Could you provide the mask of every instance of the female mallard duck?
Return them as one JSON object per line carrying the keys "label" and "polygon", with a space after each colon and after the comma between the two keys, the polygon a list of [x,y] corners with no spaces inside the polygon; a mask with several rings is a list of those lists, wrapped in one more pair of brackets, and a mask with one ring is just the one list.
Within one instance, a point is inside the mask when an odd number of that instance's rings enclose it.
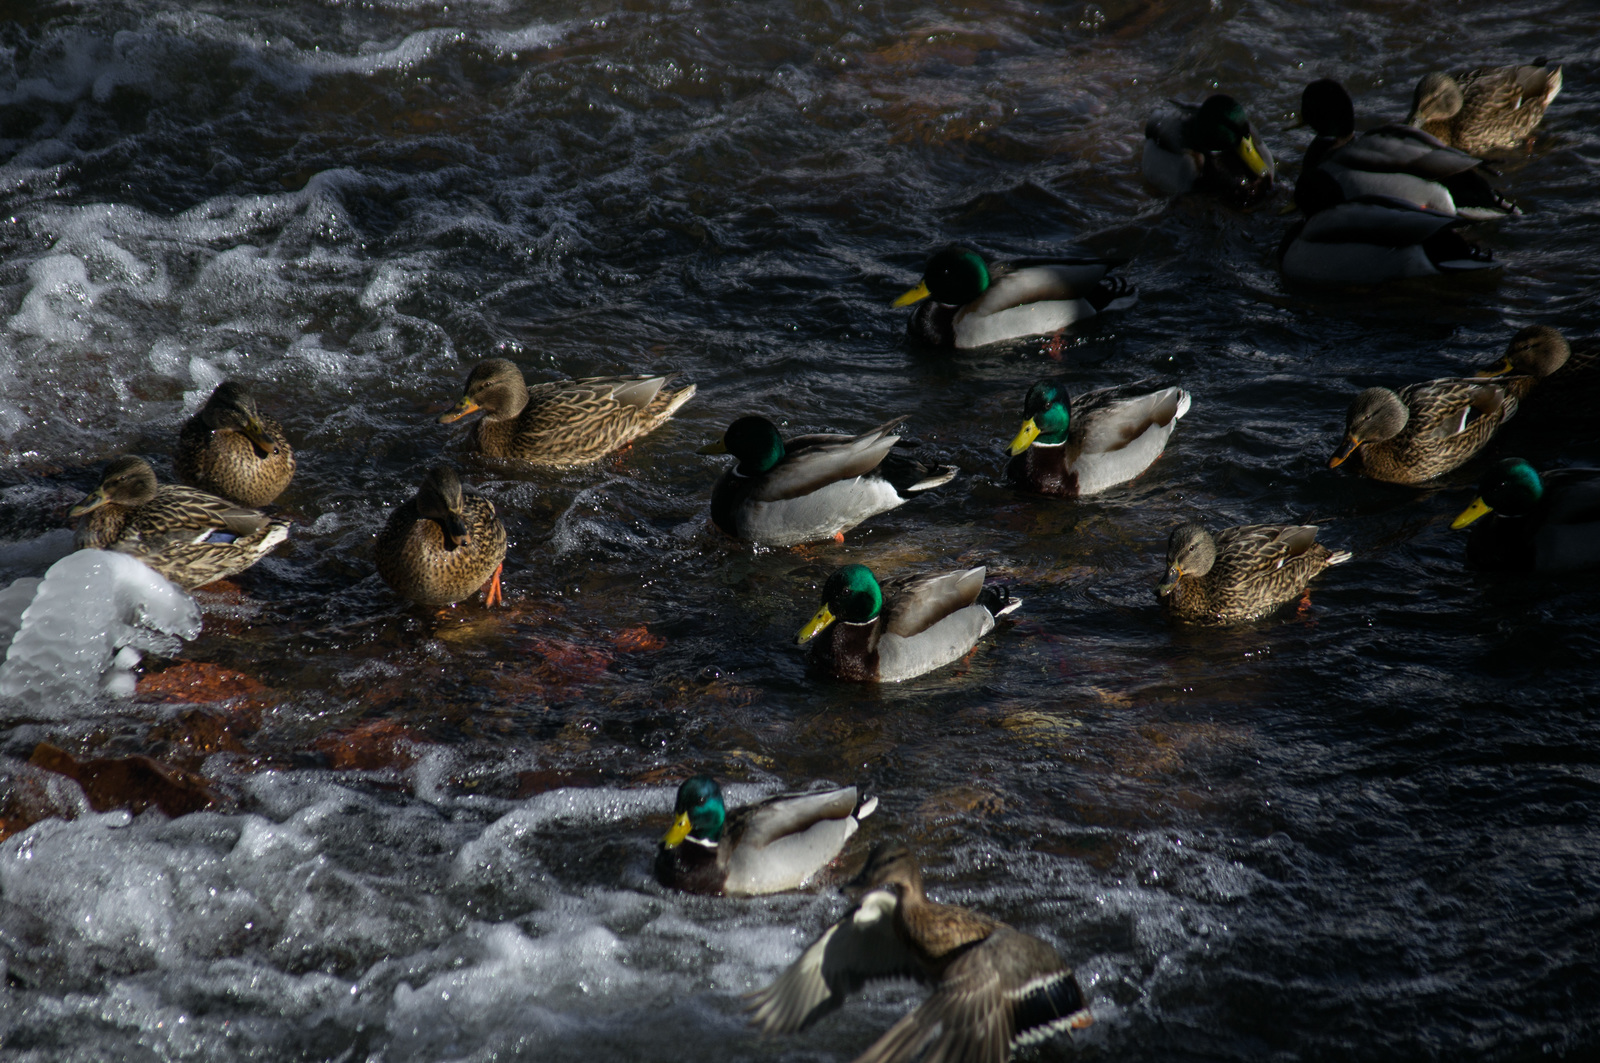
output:
{"label": "female mallard duck", "polygon": [[1145,179],[1164,194],[1173,197],[1194,190],[1210,193],[1243,205],[1260,198],[1271,190],[1275,172],[1272,156],[1241,105],[1229,95],[1213,95],[1197,106],[1173,101],[1182,113],[1151,119],[1146,126],[1141,170]]}
{"label": "female mallard duck", "polygon": [[469,374],[462,397],[455,408],[438,419],[448,424],[482,409],[485,417],[472,428],[471,447],[486,456],[549,466],[574,466],[593,462],[657,428],[696,392],[694,384],[675,390],[664,387],[667,376],[632,376],[567,379],[528,387],[520,370],[509,360],[491,359],[479,362]]}
{"label": "female mallard duck", "polygon": [[1573,571],[1600,567],[1600,468],[1555,469],[1542,475],[1522,458],[1504,458],[1492,468],[1481,485],[1479,497],[1451,523],[1454,530],[1474,525],[1467,549],[1468,560],[1478,568],[1541,572]]}
{"label": "female mallard duck", "polygon": [[901,437],[892,433],[906,418],[898,418],[860,436],[806,435],[784,441],[773,423],[757,415],[734,420],[720,441],[700,449],[703,454],[731,454],[739,460],[718,479],[712,491],[711,519],[718,528],[738,539],[780,547],[832,538],[842,541],[843,534],[870,517],[901,505],[912,495],[945,484],[956,475],[956,466],[928,467],[892,452]]}
{"label": "female mallard duck", "polygon": [[1506,383],[1512,395],[1519,401],[1523,400],[1541,381],[1566,365],[1571,353],[1570,346],[1560,332],[1546,326],[1531,326],[1521,330],[1513,336],[1505,355],[1494,365],[1478,372],[1479,378],[1492,378],[1514,373],[1506,378]]}
{"label": "female mallard duck", "polygon": [[1521,213],[1519,209],[1489,184],[1481,169],[1481,160],[1452,148],[1428,134],[1406,125],[1386,125],[1355,136],[1353,103],[1347,91],[1336,80],[1324,79],[1310,83],[1302,93],[1301,118],[1318,133],[1306,152],[1296,187],[1296,202],[1310,214],[1302,200],[1319,170],[1339,184],[1343,199],[1352,200],[1364,196],[1384,196],[1445,214],[1480,219]]}
{"label": "female mallard duck", "polygon": [[1378,386],[1363,390],[1349,406],[1344,442],[1327,464],[1335,468],[1359,450],[1363,474],[1370,478],[1398,484],[1421,484],[1460,467],[1480,451],[1518,408],[1517,392],[1521,378],[1507,377],[1496,379],[1441,379],[1411,385],[1396,391]]}
{"label": "female mallard duck", "polygon": [[287,537],[289,522],[269,520],[265,514],[204,491],[181,485],[159,485],[151,467],[139,457],[125,456],[113,460],[105,469],[99,486],[68,512],[79,520],[75,536],[76,548],[105,549],[131,554],[185,589],[192,589],[233,575],[252,566]]}
{"label": "female mallard duck", "polygon": [[1467,220],[1387,197],[1363,195],[1346,201],[1336,179],[1319,167],[1297,186],[1297,201],[1308,216],[1290,229],[1279,247],[1281,273],[1291,282],[1330,286],[1371,286],[1400,279],[1434,276],[1497,268],[1490,251],[1465,239],[1454,230]]}
{"label": "female mallard duck", "polygon": [[502,601],[500,579],[507,543],[506,531],[489,500],[464,491],[456,470],[442,464],[428,471],[415,496],[393,511],[375,546],[376,565],[382,578],[398,594],[424,606],[439,607],[456,603],[483,588],[487,607]]}
{"label": "female mallard duck", "polygon": [[1035,384],[1026,395],[1024,412],[1027,418],[1009,447],[1008,479],[1022,488],[1050,495],[1072,497],[1096,493],[1140,475],[1160,456],[1179,419],[1190,409],[1191,395],[1177,386],[1140,395],[1134,387],[1108,388],[1071,399],[1064,384],[1046,381]]}
{"label": "female mallard duck", "polygon": [[244,384],[228,380],[217,387],[203,408],[186,422],[180,434],[175,460],[177,475],[186,482],[246,506],[264,506],[274,501],[290,483],[296,468],[295,455],[279,423],[260,415],[254,399]]}
{"label": "female mallard duck", "polygon": [[952,245],[934,254],[927,263],[922,282],[893,301],[896,309],[920,302],[907,327],[912,338],[932,346],[965,349],[1031,336],[1046,335],[1108,309],[1119,309],[1131,302],[1131,288],[1123,280],[1106,278],[1115,263],[1097,259],[1049,261],[1035,260],[989,264],[976,251]]}
{"label": "female mallard duck", "polygon": [[1428,73],[1418,82],[1407,122],[1457,148],[1475,154],[1515,149],[1525,138],[1529,137],[1562,87],[1562,70],[1540,59],[1531,65],[1478,68],[1452,76],[1441,72]]}
{"label": "female mallard duck", "polygon": [[1005,1063],[1016,1049],[1070,1029],[1085,1029],[1094,1021],[1071,969],[1049,944],[977,912],[928,900],[915,859],[903,845],[878,845],[859,877],[863,891],[844,917],[823,932],[772,984],[748,997],[752,1025],[769,1034],[798,1032],[840,1007],[847,995],[872,979],[911,977],[935,987],[934,994],[893,1026],[855,1061],[859,1063],[909,1063],[917,1059],[970,1063]]}
{"label": "female mallard duck", "polygon": [[719,785],[710,775],[697,775],[682,783],[677,793],[674,823],[660,843],[655,868],[657,878],[664,886],[694,893],[736,896],[751,896],[797,889],[837,857],[862,820],[876,808],[876,797],[858,804],[856,787],[777,795],[729,814]]}
{"label": "female mallard duck", "polygon": [[824,604],[797,635],[800,645],[818,636],[810,655],[817,669],[835,678],[871,682],[897,682],[916,677],[962,657],[995,626],[995,619],[1016,609],[1022,603],[999,586],[984,588],[986,568],[978,567],[933,575],[893,577],[880,582],[867,567],[853,563],[834,572],[823,588]]}
{"label": "female mallard duck", "polygon": [[1215,535],[1197,523],[1184,523],[1175,528],[1169,537],[1166,579],[1155,590],[1172,616],[1191,623],[1220,624],[1256,619],[1298,596],[1323,569],[1349,561],[1353,555],[1346,551],[1332,551],[1316,542],[1317,526],[1252,525],[1229,528]]}

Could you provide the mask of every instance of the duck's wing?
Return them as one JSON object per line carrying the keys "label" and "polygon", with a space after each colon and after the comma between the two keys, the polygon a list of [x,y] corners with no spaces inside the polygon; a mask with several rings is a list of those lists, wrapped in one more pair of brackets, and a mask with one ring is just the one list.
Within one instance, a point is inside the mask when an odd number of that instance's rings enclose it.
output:
{"label": "duck's wing", "polygon": [[1404,173],[1433,180],[1440,180],[1477,168],[1482,160],[1445,144],[1437,138],[1415,127],[1395,124],[1383,126],[1360,135],[1330,155],[1327,160],[1352,169],[1381,173]]}
{"label": "duck's wing", "polygon": [[819,821],[845,818],[855,810],[858,795],[855,786],[827,790],[776,795],[744,810],[740,816],[742,829],[739,833],[729,832],[737,844],[765,847],[786,836],[802,832]]}
{"label": "duck's wing", "polygon": [[1075,261],[1028,260],[992,270],[990,288],[965,308],[968,315],[987,315],[1029,304],[1054,301],[1084,299],[1091,296],[1113,266],[1113,262],[1097,259],[1086,259]]}
{"label": "duck's wing", "polygon": [[892,888],[877,888],[863,895],[846,916],[827,930],[769,986],[747,996],[750,1024],[769,1034],[799,1031],[840,1006],[845,998],[870,980],[895,977],[922,979],[925,975],[921,963],[894,927],[899,898]]}
{"label": "duck's wing", "polygon": [[1449,378],[1430,381],[1402,388],[1399,395],[1417,426],[1418,435],[1423,438],[1448,439],[1462,434],[1484,417],[1494,418],[1496,425],[1513,416],[1518,407],[1513,384],[1519,377],[1503,377],[1490,380],[1475,378]]}
{"label": "duck's wing", "polygon": [[1128,386],[1086,393],[1074,399],[1071,405],[1071,422],[1081,433],[1081,454],[1106,454],[1119,451],[1140,438],[1152,427],[1165,427],[1188,411],[1191,399],[1189,393],[1176,386],[1153,392],[1129,394]]}
{"label": "duck's wing", "polygon": [[934,1063],[1007,1063],[1013,1050],[1070,1028],[1082,1028],[1093,1022],[1073,973],[1047,944],[1003,925],[952,963],[932,996],[883,1035],[854,1063],[907,1063],[919,1059]]}
{"label": "duck's wing", "polygon": [[750,496],[753,501],[770,502],[802,497],[832,483],[865,475],[877,467],[900,439],[893,431],[907,418],[899,417],[859,436],[805,436],[787,442],[785,457],[760,477]]}
{"label": "duck's wing", "polygon": [[1524,65],[1474,69],[1458,75],[1456,79],[1464,92],[1463,112],[1470,118],[1478,112],[1504,113],[1520,111],[1528,107],[1546,108],[1562,88],[1561,67],[1537,63]]}
{"label": "duck's wing", "polygon": [[1600,469],[1590,468],[1554,469],[1543,474],[1542,479],[1551,497],[1551,502],[1546,517],[1547,524],[1583,525],[1600,526]]}
{"label": "duck's wing", "polygon": [[1226,580],[1240,581],[1279,569],[1293,560],[1311,551],[1316,544],[1318,526],[1274,525],[1247,525],[1224,530],[1216,536],[1216,562],[1213,570]]}
{"label": "duck's wing", "polygon": [[139,508],[133,523],[147,543],[160,539],[194,542],[203,541],[211,532],[242,538],[256,533],[268,525],[268,518],[259,510],[239,505],[214,494],[183,485],[167,484],[160,487],[152,500]]}
{"label": "duck's wing", "polygon": [[880,581],[885,601],[883,612],[886,632],[906,639],[919,634],[958,610],[974,603],[982,592],[987,569],[980,567],[929,576],[895,577]]}
{"label": "duck's wing", "polygon": [[1382,196],[1363,196],[1318,212],[1306,219],[1296,238],[1307,242],[1332,244],[1357,243],[1389,247],[1402,247],[1420,244],[1442,230],[1463,223],[1457,217],[1413,206],[1402,201]]}

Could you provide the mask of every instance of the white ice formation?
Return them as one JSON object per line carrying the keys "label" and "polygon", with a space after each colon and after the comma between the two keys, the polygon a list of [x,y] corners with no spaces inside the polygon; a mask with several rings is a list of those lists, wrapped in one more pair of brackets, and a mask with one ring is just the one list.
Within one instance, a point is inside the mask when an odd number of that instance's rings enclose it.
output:
{"label": "white ice formation", "polygon": [[10,642],[0,672],[0,695],[20,699],[29,715],[52,715],[103,692],[118,696],[132,695],[136,682],[131,670],[140,661],[142,651],[176,652],[179,637],[192,640],[199,632],[202,619],[191,596],[137,559],[117,552],[81,549],[53,564],[42,579],[18,579],[0,593],[0,638]]}

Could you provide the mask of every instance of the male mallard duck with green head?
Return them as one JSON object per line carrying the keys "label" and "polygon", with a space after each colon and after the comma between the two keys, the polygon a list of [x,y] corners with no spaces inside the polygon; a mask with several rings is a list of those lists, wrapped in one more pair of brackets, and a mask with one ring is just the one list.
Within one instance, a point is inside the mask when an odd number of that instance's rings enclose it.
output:
{"label": "male mallard duck with green head", "polygon": [[841,541],[844,533],[870,517],[899,506],[915,495],[949,482],[957,472],[956,466],[926,466],[893,452],[902,439],[893,431],[906,420],[903,416],[858,436],[816,434],[784,440],[772,422],[757,415],[735,419],[719,441],[699,450],[704,454],[732,454],[738,461],[721,475],[712,490],[711,519],[718,528],[737,539],[775,546],[785,546],[834,538]]}
{"label": "male mallard duck with green head", "polygon": [[179,478],[196,487],[210,491],[245,506],[259,507],[273,502],[291,482],[296,466],[293,450],[279,424],[261,415],[247,386],[228,380],[217,387],[205,405],[182,426],[174,461]]}
{"label": "male mallard duck with green head", "polygon": [[1028,490],[1065,498],[1092,494],[1137,477],[1161,455],[1178,421],[1191,407],[1191,394],[1175,386],[1149,393],[1139,393],[1137,386],[1102,389],[1072,399],[1063,383],[1044,380],[1032,386],[1025,399],[1025,422],[1011,443],[1006,474],[1013,483]]}
{"label": "male mallard duck with green head", "polygon": [[932,575],[894,577],[880,581],[868,567],[853,563],[833,572],[823,588],[823,605],[799,633],[797,640],[801,645],[815,638],[810,658],[818,670],[835,678],[867,682],[898,682],[915,677],[962,658],[995,626],[996,618],[1010,613],[1022,603],[998,586],[985,588],[986,568],[978,567]]}
{"label": "male mallard duck with green head", "polygon": [[777,795],[729,813],[719,784],[709,775],[696,775],[682,783],[677,793],[674,824],[662,839],[655,865],[656,878],[665,886],[693,893],[736,896],[752,896],[798,889],[836,858],[867,816],[876,808],[876,797],[858,804],[856,787]]}
{"label": "male mallard duck with green head", "polygon": [[1359,393],[1348,410],[1345,438],[1339,450],[1328,460],[1329,467],[1336,467],[1359,452],[1361,472],[1369,478],[1407,485],[1424,483],[1460,467],[1480,451],[1517,411],[1521,377],[1441,379],[1411,385],[1397,390],[1374,386]]}
{"label": "male mallard duck with green head", "polygon": [[1275,173],[1273,158],[1240,104],[1230,96],[1217,93],[1198,106],[1172,101],[1180,113],[1152,119],[1145,126],[1142,168],[1144,179],[1167,196],[1176,196],[1191,191],[1205,192],[1245,205],[1270,193]]}
{"label": "male mallard duck with green head", "polygon": [[1509,344],[1506,353],[1497,363],[1475,374],[1480,378],[1504,377],[1511,394],[1520,401],[1526,398],[1540,382],[1565,366],[1571,355],[1570,345],[1559,331],[1546,326],[1529,326],[1515,334]]}
{"label": "male mallard duck with green head", "polygon": [[1317,526],[1255,525],[1232,527],[1213,536],[1204,526],[1190,522],[1177,526],[1168,539],[1166,580],[1156,588],[1157,595],[1172,616],[1183,621],[1200,624],[1223,624],[1251,620],[1263,616],[1301,594],[1314,577],[1326,568],[1352,559],[1348,551],[1333,551],[1316,542]]}
{"label": "male mallard duck with green head", "polygon": [[483,588],[486,607],[502,602],[500,577],[507,545],[507,534],[490,500],[464,490],[455,469],[443,464],[427,472],[415,496],[394,510],[375,544],[377,571],[394,592],[423,606],[440,607],[454,604]]}
{"label": "male mallard duck with green head", "polygon": [[922,282],[893,301],[896,308],[919,304],[908,324],[908,333],[916,340],[935,347],[969,349],[1025,337],[1046,335],[1109,309],[1120,309],[1132,302],[1132,290],[1123,280],[1106,278],[1115,263],[1098,259],[1050,261],[1041,259],[989,264],[977,251],[953,245],[934,254],[927,263]]}
{"label": "male mallard duck with green head", "polygon": [[528,386],[520,369],[507,359],[491,359],[479,362],[469,374],[462,397],[455,408],[438,419],[447,424],[482,410],[484,417],[473,427],[470,446],[485,456],[548,466],[573,466],[591,463],[657,428],[696,392],[693,384],[676,390],[665,387],[668,376],[629,376],[568,379]]}
{"label": "male mallard duck with green head", "polygon": [[1296,189],[1296,203],[1310,214],[1318,198],[1310,191],[1315,181],[1332,178],[1346,201],[1366,196],[1386,197],[1446,215],[1483,219],[1522,212],[1488,183],[1480,159],[1450,147],[1423,131],[1404,125],[1385,125],[1356,136],[1353,103],[1344,87],[1330,78],[1309,83],[1301,97],[1301,120],[1318,134],[1306,151]]}
{"label": "male mallard duck with green head", "polygon": [[1426,74],[1416,86],[1408,123],[1459,149],[1476,154],[1512,150],[1529,137],[1562,87],[1562,69],[1539,59],[1529,65],[1477,68],[1453,76],[1439,71]]}
{"label": "male mallard duck with green head", "polygon": [[69,511],[70,516],[79,518],[74,541],[77,548],[106,549],[133,555],[187,590],[226,578],[251,567],[286,538],[290,523],[271,519],[259,511],[192,487],[158,483],[153,469],[141,458],[126,455],[108,463],[98,487]]}
{"label": "male mallard duck with green head", "polygon": [[1452,522],[1453,530],[1473,526],[1467,549],[1468,561],[1480,568],[1518,571],[1557,572],[1600,568],[1600,469],[1586,468],[1557,469],[1541,474],[1525,460],[1511,456],[1496,463],[1482,482],[1479,497]]}
{"label": "male mallard duck with green head", "polygon": [[1006,1063],[1015,1050],[1066,1031],[1087,1028],[1094,1020],[1071,969],[1048,943],[974,911],[928,900],[916,860],[904,846],[881,844],[873,850],[859,880],[863,888],[854,904],[769,986],[747,997],[751,1024],[769,1035],[801,1031],[841,1006],[847,996],[870,980],[907,977],[934,986],[934,994],[893,1026],[855,1061],[859,1063],[911,1063],[914,1059],[952,1063]]}

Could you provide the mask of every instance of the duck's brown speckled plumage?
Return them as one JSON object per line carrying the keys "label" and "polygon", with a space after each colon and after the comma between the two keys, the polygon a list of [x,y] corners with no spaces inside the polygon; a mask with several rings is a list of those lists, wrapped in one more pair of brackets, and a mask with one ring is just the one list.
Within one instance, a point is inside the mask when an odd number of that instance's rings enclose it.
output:
{"label": "duck's brown speckled plumage", "polygon": [[243,385],[230,381],[219,386],[202,409],[183,425],[174,459],[178,476],[189,484],[247,506],[264,506],[274,501],[290,483],[296,468],[295,455],[280,424],[259,414],[254,399]]}
{"label": "duck's brown speckled plumage", "polygon": [[1396,391],[1370,387],[1357,396],[1347,415],[1346,435],[1342,450],[1329,461],[1335,466],[1353,453],[1359,458],[1361,473],[1372,479],[1410,485],[1425,483],[1458,468],[1478,453],[1516,412],[1522,381],[1517,376],[1492,379],[1442,379],[1411,385]]}
{"label": "duck's brown speckled plumage", "polygon": [[1298,596],[1323,569],[1350,560],[1350,552],[1334,551],[1316,542],[1317,526],[1271,525],[1247,525],[1227,529],[1214,535],[1198,524],[1188,523],[1175,528],[1169,540],[1167,582],[1157,588],[1158,596],[1174,618],[1197,624],[1224,624],[1257,618]]}
{"label": "duck's brown speckled plumage", "polygon": [[[468,597],[494,579],[505,556],[507,535],[491,501],[464,491],[454,470],[444,465],[430,471],[414,497],[400,506],[390,516],[374,547],[378,572],[396,593],[425,606],[446,606]],[[449,531],[444,524],[460,521]]]}
{"label": "duck's brown speckled plumage", "polygon": [[[113,460],[106,469],[99,487],[71,510],[79,519],[74,540],[77,548],[110,549],[136,556],[172,581],[189,590],[244,571],[279,544],[287,536],[288,522],[270,520],[261,512],[198,489],[180,485],[158,485],[153,469],[141,459],[129,456]],[[232,541],[213,541],[232,536]]]}
{"label": "duck's brown speckled plumage", "polygon": [[751,1024],[770,1034],[802,1030],[839,1007],[847,995],[875,978],[910,978],[936,986],[934,994],[888,1030],[855,1063],[905,1063],[917,1059],[965,1063],[1007,1063],[1015,1049],[1094,1022],[1071,969],[1049,944],[977,912],[928,900],[914,858],[903,846],[881,845],[873,851],[862,874],[864,889],[855,905],[766,988],[748,997]]}
{"label": "duck's brown speckled plumage", "polygon": [[1451,146],[1474,155],[1515,150],[1537,127],[1562,85],[1561,67],[1544,64],[1542,60],[1530,65],[1478,68],[1451,76],[1438,71],[1424,76],[1415,90],[1408,122]]}
{"label": "duck's brown speckled plumage", "polygon": [[1503,357],[1494,365],[1479,372],[1479,377],[1498,377],[1505,373],[1505,386],[1520,404],[1540,382],[1567,365],[1571,355],[1570,346],[1560,332],[1547,326],[1531,326],[1521,330],[1513,336]]}
{"label": "duck's brown speckled plumage", "polygon": [[453,420],[482,408],[485,417],[473,427],[469,445],[486,456],[550,466],[574,466],[593,462],[659,427],[696,392],[693,384],[676,390],[665,387],[667,376],[624,376],[569,379],[527,386],[520,370],[506,359],[480,361],[469,376],[462,401],[444,420]]}

